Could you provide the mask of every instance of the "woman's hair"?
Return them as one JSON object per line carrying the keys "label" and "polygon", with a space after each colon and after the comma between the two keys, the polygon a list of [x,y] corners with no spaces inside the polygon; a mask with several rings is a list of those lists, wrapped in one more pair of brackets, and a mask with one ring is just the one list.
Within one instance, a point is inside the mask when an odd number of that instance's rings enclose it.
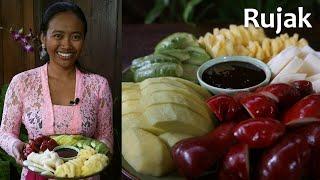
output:
{"label": "woman's hair", "polygon": [[[74,13],[81,21],[84,29],[84,37],[86,36],[87,30],[87,23],[86,18],[83,12],[79,6],[73,3],[69,2],[56,2],[48,7],[45,12],[42,19],[40,27],[40,32],[46,35],[48,28],[50,22],[55,15],[59,13],[64,12],[70,11]],[[44,57],[41,58],[47,62],[49,61],[49,55],[46,53]],[[77,61],[76,60],[76,65],[80,70],[85,71],[84,68],[81,67],[79,62]]]}
{"label": "woman's hair", "polygon": [[48,7],[45,12],[41,23],[40,28],[41,33],[42,33],[46,34],[48,29],[49,24],[52,18],[57,14],[63,12],[70,11],[74,13],[81,21],[83,25],[84,31],[84,36],[86,36],[87,30],[87,22],[84,14],[80,7],[73,3],[69,2],[56,2]]}

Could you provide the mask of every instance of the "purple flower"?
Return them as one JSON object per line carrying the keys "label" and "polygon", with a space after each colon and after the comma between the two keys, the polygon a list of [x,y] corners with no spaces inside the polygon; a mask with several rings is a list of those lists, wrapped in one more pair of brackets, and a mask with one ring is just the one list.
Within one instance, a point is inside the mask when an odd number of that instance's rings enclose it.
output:
{"label": "purple flower", "polygon": [[33,34],[31,32],[26,35],[25,36],[26,40],[30,41],[29,40],[33,37]]}
{"label": "purple flower", "polygon": [[34,50],[34,49],[30,44],[26,43],[23,47],[26,52],[33,52]]}
{"label": "purple flower", "polygon": [[29,29],[29,33],[25,34],[23,28],[18,29],[20,30],[15,30],[11,27],[9,31],[12,37],[15,41],[18,41],[21,46],[22,46],[23,50],[27,52],[27,53],[35,51],[34,50],[33,44],[35,46],[37,46],[36,43],[37,43],[39,39],[33,34],[32,29]]}
{"label": "purple flower", "polygon": [[24,44],[28,43],[28,40],[26,36],[21,36],[20,41],[20,42]]}
{"label": "purple flower", "polygon": [[16,41],[20,40],[21,36],[21,34],[17,33],[19,32],[13,31],[11,33],[13,39]]}

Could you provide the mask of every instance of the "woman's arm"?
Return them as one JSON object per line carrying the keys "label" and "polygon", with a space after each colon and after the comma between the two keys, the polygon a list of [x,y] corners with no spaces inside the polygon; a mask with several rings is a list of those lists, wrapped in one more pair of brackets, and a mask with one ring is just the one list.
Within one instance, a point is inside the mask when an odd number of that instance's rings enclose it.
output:
{"label": "woman's arm", "polygon": [[112,105],[113,105],[111,92],[109,86],[109,85],[106,79],[104,79],[101,90],[100,89],[99,96],[99,106],[97,118],[97,128],[94,137],[104,143],[109,147],[111,152],[113,152],[113,132],[112,111]]}
{"label": "woman's arm", "polygon": [[3,112],[0,130],[0,147],[8,153],[9,155],[14,156],[13,147],[16,147],[18,143],[19,144],[24,143],[18,139],[20,131],[20,127],[22,118],[22,110],[23,106],[22,101],[22,84],[18,77],[16,76],[15,76],[10,83],[5,97]]}

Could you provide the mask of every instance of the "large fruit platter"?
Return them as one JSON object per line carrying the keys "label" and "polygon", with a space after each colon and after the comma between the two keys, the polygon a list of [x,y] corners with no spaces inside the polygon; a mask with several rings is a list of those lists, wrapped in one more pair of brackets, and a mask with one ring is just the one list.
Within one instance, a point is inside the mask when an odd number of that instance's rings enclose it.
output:
{"label": "large fruit platter", "polygon": [[93,176],[99,174],[110,163],[109,149],[105,144],[97,140],[79,135],[57,135],[55,136],[41,136],[35,139],[30,139],[23,151],[24,160],[23,165],[30,170],[48,178],[79,179]]}
{"label": "large fruit platter", "polygon": [[[165,38],[158,43],[153,54],[134,59],[130,67],[123,72],[122,95],[122,164],[124,174],[133,179],[200,179],[204,178],[219,179],[271,179],[320,179],[320,121],[320,54],[309,46],[307,41],[296,34],[290,37],[287,33],[274,38],[268,38],[260,28],[231,25],[228,29],[222,29],[214,28],[212,33],[208,33],[198,39],[188,33],[175,33]],[[211,61],[216,61],[221,57],[226,57],[219,66],[213,65],[206,75],[212,75],[208,80],[220,85],[215,88],[217,93],[212,93],[209,87],[214,85],[201,86],[197,83],[204,77],[198,74],[203,65]],[[253,71],[259,67],[252,68],[256,63],[252,63],[253,58],[266,66],[261,81],[269,81],[262,83],[252,84],[251,79],[245,79],[246,74],[238,73],[248,67],[246,63],[251,63],[249,70]],[[224,93],[223,89],[233,89],[225,86],[244,78],[244,84],[251,84],[247,87],[242,87],[231,93]],[[227,60],[239,56],[243,59],[250,57],[250,61],[241,62],[234,60]],[[213,74],[228,79],[220,82],[218,77],[212,77]],[[267,72],[271,74],[268,80]]]}

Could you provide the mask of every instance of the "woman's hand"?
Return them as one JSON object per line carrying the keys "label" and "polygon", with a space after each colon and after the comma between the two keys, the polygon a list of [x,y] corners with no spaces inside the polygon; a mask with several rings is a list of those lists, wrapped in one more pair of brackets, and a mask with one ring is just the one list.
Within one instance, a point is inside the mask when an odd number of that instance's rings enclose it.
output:
{"label": "woman's hand", "polygon": [[23,149],[25,145],[25,143],[21,142],[16,142],[13,146],[12,152],[17,163],[18,164],[22,166],[23,164]]}

